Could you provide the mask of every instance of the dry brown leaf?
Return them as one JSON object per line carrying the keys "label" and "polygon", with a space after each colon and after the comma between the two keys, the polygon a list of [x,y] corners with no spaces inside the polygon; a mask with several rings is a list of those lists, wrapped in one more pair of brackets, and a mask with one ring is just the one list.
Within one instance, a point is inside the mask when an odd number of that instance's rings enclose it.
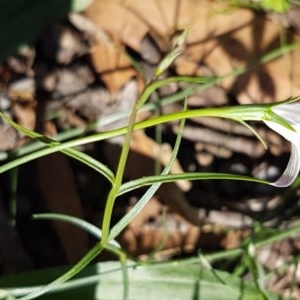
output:
{"label": "dry brown leaf", "polygon": [[18,135],[16,131],[11,127],[1,125],[0,128],[0,138],[1,142],[0,147],[0,151],[4,151],[16,149],[15,148],[18,142]]}
{"label": "dry brown leaf", "polygon": [[[191,224],[175,213],[169,213],[162,217],[161,211],[163,207],[159,202],[155,201],[152,204],[150,199],[150,203],[141,210],[142,217],[137,216],[138,220],[137,223],[133,220],[119,238],[120,243],[125,247],[130,254],[137,255],[142,255],[147,254],[154,250],[159,251],[155,253],[155,259],[165,259],[174,255],[180,254],[182,252],[190,252],[195,250],[199,244],[201,227]],[[150,213],[148,210],[149,208],[153,210]]]}
{"label": "dry brown leaf", "polygon": [[119,1],[96,0],[86,9],[85,14],[93,21],[103,30],[109,33],[112,38],[117,41],[120,41],[129,46],[134,50],[139,51],[141,41],[147,33],[148,29],[146,24],[136,15],[120,5]]}
{"label": "dry brown leaf", "polygon": [[141,41],[147,33],[147,26],[135,15],[121,6],[115,1],[98,0],[93,2],[93,3],[84,13],[100,28],[109,34],[113,40],[98,40],[97,44],[94,46],[91,52],[91,57],[95,70],[101,74],[101,78],[105,83],[112,94],[115,96],[128,80],[137,74],[124,50],[124,46],[119,43],[121,42],[129,46],[136,51],[140,51]]}
{"label": "dry brown leaf", "polygon": [[36,118],[35,115],[35,111],[36,101],[35,101],[33,92],[24,90],[12,90],[9,92],[9,96],[12,101],[12,108],[15,116],[18,121],[18,124],[28,129],[33,130],[35,126],[35,122]]}
{"label": "dry brown leaf", "polygon": [[[125,247],[130,254],[137,255],[144,255],[156,250],[155,259],[167,259],[175,255],[193,252],[199,247],[203,248],[207,247],[210,249],[215,248],[230,249],[238,247],[243,239],[249,235],[250,229],[238,229],[226,231],[221,226],[208,224],[200,226],[196,226],[188,222],[179,215],[175,213],[168,213],[163,217],[161,213],[162,206],[157,202],[152,204],[150,199],[149,205],[144,207],[141,213],[144,216],[136,222],[132,222],[121,234],[119,238],[120,243]],[[152,211],[148,212],[149,207]],[[218,216],[221,216],[220,211]]]}
{"label": "dry brown leaf", "polygon": [[151,32],[153,34],[158,35],[162,37],[166,37],[175,32],[176,28],[177,19],[179,10],[179,6],[180,1],[174,0],[157,1],[153,0],[148,1],[130,0],[120,2],[123,6],[130,11],[134,12],[147,26],[147,32]]}
{"label": "dry brown leaf", "polygon": [[159,202],[157,198],[153,197],[147,203],[136,217],[130,222],[129,226],[133,231],[137,233],[141,228],[143,224],[147,222],[149,219],[157,217],[158,214],[159,216],[161,212],[164,208],[163,205]]}
{"label": "dry brown leaf", "polygon": [[138,73],[133,69],[129,60],[122,48],[119,48],[110,42],[98,42],[91,50],[91,56],[92,62],[96,71],[101,74],[101,78],[105,83],[112,95],[113,99],[115,96],[125,84],[128,81]]}
{"label": "dry brown leaf", "polygon": [[[300,82],[299,71],[296,64],[300,59],[300,51],[293,51],[290,56],[281,57],[264,65],[251,69],[253,64],[259,60],[261,56],[280,47],[280,36],[281,32],[280,25],[273,21],[269,20],[261,14],[258,14],[250,10],[242,9],[228,11],[224,11],[224,6],[219,3],[212,4],[210,1],[202,1],[208,5],[202,12],[202,17],[191,27],[190,32],[187,38],[187,48],[183,55],[175,62],[177,73],[183,75],[190,74],[204,75],[199,70],[199,62],[206,65],[212,72],[215,76],[222,76],[228,74],[237,68],[249,65],[250,70],[246,73],[238,77],[231,77],[223,80],[222,85],[234,95],[235,95],[240,103],[269,102],[276,100],[281,100],[300,93]],[[287,40],[292,41],[297,37],[289,35]]]}
{"label": "dry brown leaf", "polygon": [[[281,30],[280,25],[276,21],[267,19],[264,15],[248,9],[233,8],[224,2],[204,0],[167,0],[163,1],[151,0],[146,1],[132,0],[120,1],[97,0],[87,11],[88,15],[97,22],[98,26],[108,32],[115,40],[125,44],[139,53],[143,38],[149,33],[163,52],[169,51],[173,33],[189,27],[189,33],[187,37],[187,49],[176,62],[176,70],[179,75],[202,75],[198,64],[205,64],[218,77],[229,73],[236,68],[249,65],[249,67],[263,55],[280,47],[280,40]],[[300,55],[300,51],[293,51],[290,56],[282,57],[249,71],[241,76],[228,78],[222,82],[223,86],[236,96],[240,103],[261,102],[268,102],[283,99],[300,93],[300,72],[297,67]],[[287,41],[293,41],[297,37],[289,35]]]}

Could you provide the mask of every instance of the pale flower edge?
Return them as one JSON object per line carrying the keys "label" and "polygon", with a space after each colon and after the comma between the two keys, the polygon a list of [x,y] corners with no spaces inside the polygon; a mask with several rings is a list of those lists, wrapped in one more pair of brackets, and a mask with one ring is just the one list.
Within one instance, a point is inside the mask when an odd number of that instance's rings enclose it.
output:
{"label": "pale flower edge", "polygon": [[[300,130],[299,126],[295,125],[295,119],[291,120],[289,117],[285,116],[285,119],[292,124],[291,124],[295,130],[295,132],[275,122],[269,121],[264,121],[266,125],[279,134],[287,140],[291,142],[291,153],[289,161],[287,166],[285,170],[281,176],[274,182],[269,184],[278,187],[285,187],[289,186],[294,182],[298,175],[300,170]],[[278,115],[283,116],[278,113]]]}

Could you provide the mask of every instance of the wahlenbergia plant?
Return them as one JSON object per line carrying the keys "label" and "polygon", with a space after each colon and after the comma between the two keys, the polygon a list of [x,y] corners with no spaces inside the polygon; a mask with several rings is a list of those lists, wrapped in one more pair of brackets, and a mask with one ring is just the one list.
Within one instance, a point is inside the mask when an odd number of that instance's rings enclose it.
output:
{"label": "wahlenbergia plant", "polygon": [[[189,110],[157,117],[136,124],[136,115],[156,89],[173,82],[184,82],[200,84],[206,81],[202,78],[194,77],[173,77],[160,80],[159,77],[172,63],[180,53],[186,32],[184,32],[172,50],[160,64],[152,81],[146,85],[144,90],[132,109],[128,126],[113,130],[62,143],[22,127],[11,120],[0,112],[0,116],[15,128],[30,137],[46,145],[47,147],[16,159],[0,167],[0,172],[6,171],[34,159],[59,151],[84,163],[106,177],[111,182],[111,189],[107,198],[101,230],[96,230],[84,222],[80,223],[82,227],[99,238],[99,242],[76,264],[66,273],[45,287],[25,296],[20,299],[33,299],[58,286],[75,275],[87,265],[100,253],[105,249],[114,253],[119,257],[124,266],[126,262],[126,255],[114,240],[119,234],[139,212],[156,191],[162,183],[184,179],[188,180],[219,179],[244,180],[263,183],[281,187],[290,185],[298,175],[300,167],[300,137],[298,116],[300,112],[300,104],[294,99],[276,103],[268,104],[243,105],[219,108],[210,108]],[[178,137],[171,160],[160,175],[142,178],[126,183],[122,183],[123,176],[128,154],[130,149],[130,139],[133,131],[143,129],[170,121],[181,120],[181,132],[183,128],[185,119],[195,117],[216,117],[230,119],[245,125],[264,143],[264,142],[255,130],[247,124],[247,121],[261,121],[284,137],[292,143],[291,157],[286,169],[280,178],[274,182],[269,182],[254,178],[232,174],[208,173],[195,173],[169,174],[170,168],[176,156],[180,142],[181,135],[180,131]],[[88,155],[73,148],[77,146],[114,137],[120,135],[126,135],[119,161],[117,170],[115,174],[108,168]],[[118,196],[134,189],[148,185],[150,186],[147,192],[131,211],[111,229],[111,221],[114,204]],[[80,225],[77,221],[59,216],[55,216],[61,220]],[[126,280],[126,268],[123,266],[125,282]],[[53,215],[49,215],[44,218],[55,218]],[[126,298],[126,289],[124,289],[124,298]]]}

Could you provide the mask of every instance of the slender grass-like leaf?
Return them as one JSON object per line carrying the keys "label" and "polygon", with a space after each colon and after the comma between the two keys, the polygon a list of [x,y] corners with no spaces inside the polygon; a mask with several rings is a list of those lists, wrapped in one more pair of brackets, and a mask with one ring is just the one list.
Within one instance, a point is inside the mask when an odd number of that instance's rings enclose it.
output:
{"label": "slender grass-like leaf", "polygon": [[[63,153],[83,163],[100,173],[104,176],[111,182],[113,181],[114,175],[112,171],[106,166],[102,163],[88,155],[82,152],[72,148],[67,148],[62,150]],[[16,123],[0,111],[0,116],[13,127],[17,130],[23,133],[27,136],[47,145],[51,148],[57,146],[61,145],[61,143],[48,137],[38,133],[25,128]],[[23,156],[20,160],[16,159],[11,162],[14,166],[18,166],[17,162],[22,162]],[[6,165],[0,167],[0,174],[2,169],[4,173]],[[33,153],[28,156],[29,156],[35,157]]]}
{"label": "slender grass-like leaf", "polygon": [[[64,214],[52,213],[42,213],[40,214],[35,214],[33,215],[33,219],[40,220],[56,220],[69,223],[70,224],[74,225],[84,230],[99,240],[101,239],[101,229],[100,229],[94,225],[82,219],[72,216]],[[110,240],[110,244],[118,248],[121,248],[120,244],[115,240]]]}
{"label": "slender grass-like leaf", "polygon": [[[111,240],[118,236],[121,231],[127,226],[142,209],[156,192],[159,188],[163,182],[157,181],[156,183],[152,183],[151,187],[147,190],[143,196],[129,212],[115,225],[113,227],[110,232],[109,240]],[[165,167],[160,176],[165,175],[169,173],[172,165],[176,159],[180,144],[182,136],[185,120],[183,119],[180,124],[177,136],[172,154],[168,163]],[[123,188],[126,183],[123,183],[119,190],[119,194]]]}
{"label": "slender grass-like leaf", "polygon": [[[176,120],[199,117],[217,117],[230,119],[234,119],[236,114],[243,114],[247,116],[247,120],[259,120],[258,113],[262,114],[264,113],[265,105],[261,104],[256,105],[234,106],[230,107],[198,109],[192,110],[187,110],[183,112],[170,114],[161,116],[134,124],[133,130],[139,130]],[[107,139],[125,134],[129,127],[123,127],[117,129],[95,134],[85,137],[76,139],[62,143],[60,143],[51,139],[48,144],[49,148],[42,149],[13,160],[5,164],[0,167],[0,174],[22,164],[53,153],[67,150],[66,154],[71,155],[75,149],[68,149],[75,147]],[[46,144],[48,137],[45,141],[45,137],[36,133],[23,128],[19,125],[14,123],[14,126],[19,126],[26,132],[42,140]],[[99,167],[105,170],[105,166],[101,164],[98,167],[95,160],[95,168]],[[110,178],[112,174],[107,169],[107,176]],[[86,156],[81,152],[82,157]],[[13,121],[9,120],[7,121],[11,122]]]}
{"label": "slender grass-like leaf", "polygon": [[269,184],[269,182],[265,180],[259,179],[253,177],[231,174],[223,173],[193,172],[188,173],[172,174],[160,174],[162,175],[149,176],[141,178],[124,183],[120,189],[119,195],[121,195],[135,189],[145,186],[160,182],[160,183],[175,182],[181,180],[236,180],[254,182],[266,184]]}

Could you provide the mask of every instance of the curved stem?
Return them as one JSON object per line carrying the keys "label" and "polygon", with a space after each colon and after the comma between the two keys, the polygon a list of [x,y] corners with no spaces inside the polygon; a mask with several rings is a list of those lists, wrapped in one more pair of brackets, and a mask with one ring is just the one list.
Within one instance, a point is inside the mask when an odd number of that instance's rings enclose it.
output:
{"label": "curved stem", "polygon": [[115,201],[119,193],[122,183],[123,176],[125,168],[130,146],[130,140],[136,124],[136,116],[138,111],[145,103],[153,92],[160,87],[164,86],[170,83],[185,80],[190,82],[199,83],[203,81],[203,79],[198,77],[172,77],[157,81],[153,81],[148,84],[134,106],[131,113],[128,126],[126,128],[126,133],[117,169],[114,180],[112,183],[112,187],[108,195],[107,202],[105,207],[103,220],[102,225],[102,237],[100,242],[105,248],[109,241],[110,226],[113,209]]}

